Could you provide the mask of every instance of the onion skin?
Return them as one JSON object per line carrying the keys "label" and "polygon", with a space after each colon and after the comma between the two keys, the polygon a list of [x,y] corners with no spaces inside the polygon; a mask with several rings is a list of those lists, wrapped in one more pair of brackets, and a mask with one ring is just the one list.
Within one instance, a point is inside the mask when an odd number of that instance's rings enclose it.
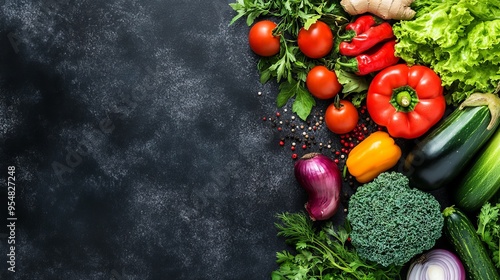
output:
{"label": "onion skin", "polygon": [[466,275],[464,267],[462,263],[458,257],[450,251],[443,249],[434,249],[422,255],[411,263],[407,275],[407,280],[437,280],[429,276],[432,269],[435,268],[441,268],[443,273],[444,278],[440,277],[439,280],[466,280]]}
{"label": "onion skin", "polygon": [[337,165],[334,161],[326,156],[319,153],[310,153],[305,155],[296,162],[294,168],[295,177],[301,186],[308,193],[308,200],[304,207],[313,221],[318,220],[326,220],[331,218],[336,212],[339,206],[339,200],[342,187],[342,177]]}

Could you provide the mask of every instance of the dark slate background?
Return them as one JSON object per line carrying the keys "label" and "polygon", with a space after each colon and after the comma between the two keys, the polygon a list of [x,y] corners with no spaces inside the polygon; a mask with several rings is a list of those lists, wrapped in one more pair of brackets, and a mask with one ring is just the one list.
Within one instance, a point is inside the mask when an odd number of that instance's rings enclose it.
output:
{"label": "dark slate background", "polygon": [[[271,272],[276,269],[275,256],[277,251],[289,249],[274,227],[276,213],[302,211],[307,196],[293,177],[293,162],[288,140],[285,148],[278,145],[282,136],[270,120],[279,111],[283,120],[291,119],[290,104],[280,110],[274,105],[278,88],[275,83],[260,84],[256,66],[258,59],[248,48],[247,35],[249,28],[243,19],[230,26],[229,22],[236,14],[228,4],[235,1],[166,0],[57,1],[0,0],[0,196],[0,279],[270,279]],[[16,273],[7,272],[7,166],[16,167]],[[318,142],[332,140],[336,149],[339,140],[324,129],[317,131]],[[299,155],[319,149],[315,146],[306,150],[297,149]],[[314,116],[329,104],[319,102]],[[343,210],[334,217],[338,223],[343,219]]]}
{"label": "dark slate background", "polygon": [[273,101],[278,90],[275,84],[260,85],[256,68],[257,57],[248,49],[246,24],[244,20],[228,26],[235,13],[228,5],[231,1],[188,0],[184,1],[133,0],[91,1],[55,1],[0,0],[0,122],[1,156],[0,181],[2,185],[1,224],[5,224],[7,211],[6,186],[7,166],[16,166],[16,273],[7,272],[7,229],[0,225],[0,279],[268,279],[275,268],[275,252],[289,247],[277,236],[274,226],[276,212],[301,210],[305,197],[293,178],[291,154],[278,146],[279,136],[261,118],[277,111]]}

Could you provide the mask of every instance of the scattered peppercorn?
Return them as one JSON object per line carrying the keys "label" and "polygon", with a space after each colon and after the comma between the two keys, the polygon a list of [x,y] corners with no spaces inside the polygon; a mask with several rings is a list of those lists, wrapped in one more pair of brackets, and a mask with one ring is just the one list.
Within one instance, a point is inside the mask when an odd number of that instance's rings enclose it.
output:
{"label": "scattered peppercorn", "polygon": [[[324,111],[317,105],[311,113],[306,121],[300,119],[292,111],[285,108],[270,115],[262,117],[262,121],[278,131],[280,137],[278,142],[281,147],[285,146],[289,147],[292,159],[296,159],[300,157],[300,153],[295,152],[299,147],[303,150],[311,150],[308,152],[319,152],[330,156],[340,169],[345,168],[345,162],[350,151],[370,134],[375,131],[383,129],[373,122],[369,116],[366,106],[362,106],[357,110],[360,114],[360,122],[351,132],[341,135],[337,135],[326,129],[321,129],[325,127],[324,116]],[[353,186],[352,189],[357,188],[357,183],[351,184],[355,179],[346,175],[345,182]]]}

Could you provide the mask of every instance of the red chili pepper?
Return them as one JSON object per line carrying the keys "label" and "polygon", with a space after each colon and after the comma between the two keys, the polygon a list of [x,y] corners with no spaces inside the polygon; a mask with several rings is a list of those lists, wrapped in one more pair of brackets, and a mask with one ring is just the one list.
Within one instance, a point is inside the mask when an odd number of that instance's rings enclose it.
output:
{"label": "red chili pepper", "polygon": [[446,107],[446,103],[443,93],[443,89],[440,77],[431,69],[424,66],[416,65],[411,67],[404,64],[399,64],[387,68],[378,73],[373,79],[369,87],[367,95],[367,106],[370,116],[374,122],[387,128],[389,134],[393,137],[410,139],[419,137],[425,133],[443,117]]}
{"label": "red chili pepper", "polygon": [[362,33],[368,30],[369,28],[382,22],[383,21],[379,18],[371,15],[365,15],[358,17],[355,21],[346,25],[345,30],[348,31],[353,31],[357,35]]}
{"label": "red chili pepper", "polygon": [[368,50],[377,44],[384,41],[394,38],[394,34],[391,26],[388,22],[384,22],[376,26],[371,27],[364,32],[352,38],[350,42],[346,41],[342,41],[339,46],[339,50],[340,54],[347,56],[356,56]]}
{"label": "red chili pepper", "polygon": [[343,34],[338,34],[335,38],[335,48],[336,52],[339,52],[339,46],[341,42],[345,41],[349,41],[358,35],[366,31],[371,27],[381,22],[381,19],[371,15],[365,15],[358,17],[355,21],[350,23],[345,26]]}
{"label": "red chili pepper", "polygon": [[337,63],[343,67],[349,69],[353,72],[358,75],[364,75],[381,70],[387,67],[398,63],[399,58],[395,56],[395,48],[396,40],[392,40],[382,43],[380,43],[376,46],[368,50],[368,52],[359,55],[354,58],[349,59],[347,62],[343,62],[337,59]]}

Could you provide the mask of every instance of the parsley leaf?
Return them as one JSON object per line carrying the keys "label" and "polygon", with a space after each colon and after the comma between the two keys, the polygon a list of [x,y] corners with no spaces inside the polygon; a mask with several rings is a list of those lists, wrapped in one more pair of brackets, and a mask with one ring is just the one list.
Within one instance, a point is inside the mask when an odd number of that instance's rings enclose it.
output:
{"label": "parsley leaf", "polygon": [[294,97],[296,93],[294,84],[288,83],[289,82],[285,82],[281,84],[280,83],[279,90],[280,90],[278,95],[276,101],[278,107],[283,107],[288,101],[290,99]]}
{"label": "parsley leaf", "polygon": [[500,207],[500,203],[493,205],[487,201],[482,207],[478,216],[478,227],[477,232],[481,239],[486,244],[492,258],[493,262],[496,267],[500,269]]}
{"label": "parsley leaf", "polygon": [[230,22],[230,26],[232,24],[242,17],[247,16],[247,20],[246,22],[248,26],[252,25],[256,18],[263,16],[269,15],[271,13],[270,9],[272,8],[272,1],[257,0],[255,1],[242,0],[238,0],[234,3],[230,3],[229,6],[238,13]]}
{"label": "parsley leaf", "polygon": [[297,85],[297,90],[295,99],[292,107],[292,111],[296,113],[301,119],[306,120],[307,117],[310,113],[312,109],[316,104],[315,100],[312,96],[304,87],[305,86],[300,86],[300,82]]}
{"label": "parsley leaf", "polygon": [[301,119],[305,120],[310,113],[312,109],[316,104],[315,100],[312,96],[305,88],[303,82],[292,80],[290,82],[288,81],[281,83],[279,87],[280,91],[277,97],[276,101],[277,107],[283,107],[287,103],[289,99],[295,97],[295,99],[292,107],[292,111],[298,115]]}
{"label": "parsley leaf", "polygon": [[349,245],[348,240],[350,229],[348,224],[341,227],[334,227],[332,223],[328,222],[319,227],[315,227],[312,222],[304,212],[298,213],[285,213],[277,215],[279,222],[275,224],[278,230],[278,236],[286,237],[285,241],[290,244],[295,246],[295,256],[292,252],[284,251],[277,253],[277,263],[280,267],[271,274],[273,280],[292,279],[343,279],[385,280],[400,279],[400,273],[401,267],[397,266],[393,266],[384,267],[380,265],[360,258],[353,247]]}
{"label": "parsley leaf", "polygon": [[347,96],[351,96],[351,101],[355,107],[360,107],[362,102],[366,99],[366,94],[369,86],[369,82],[366,77],[357,75],[353,73],[348,72],[337,67],[336,66],[335,70],[339,83],[342,84],[342,91],[344,98]]}

